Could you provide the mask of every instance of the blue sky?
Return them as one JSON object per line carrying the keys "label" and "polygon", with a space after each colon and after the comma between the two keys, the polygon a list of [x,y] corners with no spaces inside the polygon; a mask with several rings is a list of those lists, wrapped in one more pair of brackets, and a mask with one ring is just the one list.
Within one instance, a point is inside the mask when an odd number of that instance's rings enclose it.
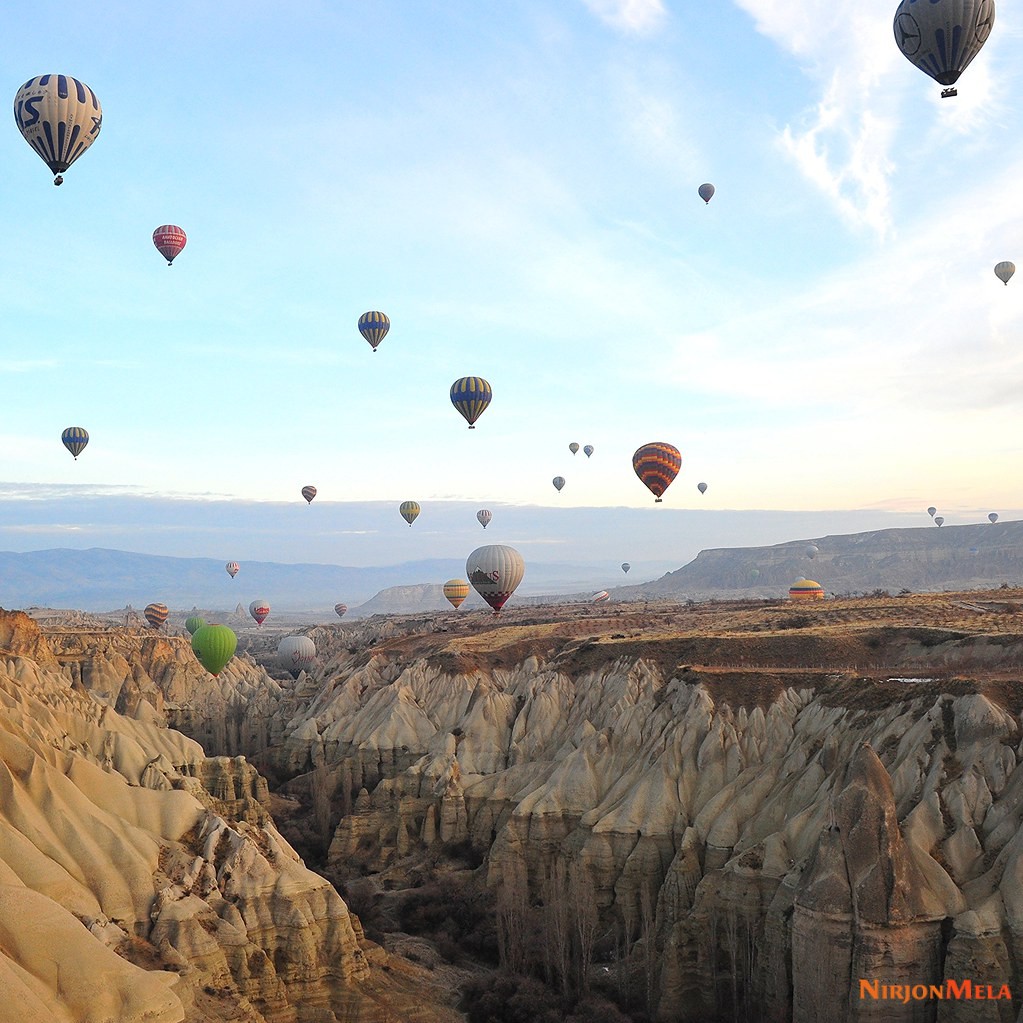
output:
{"label": "blue sky", "polygon": [[[756,0],[694,6],[671,0],[588,0],[160,3],[42,3],[9,11],[0,49],[10,96],[33,75],[61,71],[89,83],[104,104],[103,134],[57,189],[10,119],[0,135],[4,245],[1,250],[0,478],[19,494],[20,533],[0,526],[0,546],[20,549],[59,488],[199,501],[297,502],[304,483],[319,487],[318,503],[464,500],[482,505],[646,507],[653,500],[631,471],[631,452],[650,440],[672,441],[683,453],[683,470],[664,500],[675,509],[911,511],[937,504],[950,524],[1020,508],[1023,274],[1004,288],[991,271],[1000,259],[1023,261],[1023,114],[1017,101],[1021,22],[1010,4],[1000,8],[992,36],[951,100],[900,55],[892,38],[893,3]],[[447,400],[449,384],[464,374],[488,378],[495,400],[471,433]],[[190,240],[171,270],[151,246],[154,227],[178,223]],[[388,312],[393,328],[375,355],[356,331],[358,315],[373,308]],[[86,426],[92,441],[76,464],[59,443],[65,425]],[[569,441],[595,445],[593,459],[569,454]],[[706,207],[696,191],[707,180],[718,192]]]}

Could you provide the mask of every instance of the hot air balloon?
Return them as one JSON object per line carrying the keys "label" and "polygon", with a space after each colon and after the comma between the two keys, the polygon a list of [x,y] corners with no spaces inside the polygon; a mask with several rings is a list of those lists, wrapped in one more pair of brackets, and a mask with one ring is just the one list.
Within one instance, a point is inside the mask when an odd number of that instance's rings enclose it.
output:
{"label": "hot air balloon", "polygon": [[813,600],[824,599],[825,594],[822,586],[815,581],[807,579],[799,579],[789,588],[789,597],[794,600]]}
{"label": "hot air balloon", "polygon": [[804,548],[804,552],[807,558],[814,559],[819,551],[819,548],[813,544],[809,544]]}
{"label": "hot air balloon", "polygon": [[251,602],[248,609],[251,616],[256,622],[257,626],[261,626],[263,622],[268,616],[271,610],[269,605],[265,600],[259,599]]}
{"label": "hot air balloon", "polygon": [[506,545],[494,545],[481,547],[472,552],[465,563],[468,580],[476,590],[496,612],[499,612],[521,581],[524,574],[524,562],[518,551]]}
{"label": "hot air balloon", "polygon": [[993,512],[988,515],[989,522],[993,524],[996,523],[999,517],[998,513],[993,513]]}
{"label": "hot air balloon", "polygon": [[564,477],[558,476],[553,478],[552,483],[556,490],[560,492],[564,486],[566,481]]}
{"label": "hot air balloon", "polygon": [[598,603],[608,601],[610,596],[609,591],[603,590],[594,594],[591,598],[591,603]]}
{"label": "hot air balloon", "polygon": [[191,644],[194,653],[204,668],[214,676],[218,676],[234,654],[237,647],[237,637],[229,627],[222,625],[204,625],[193,634]]}
{"label": "hot air balloon", "polygon": [[896,42],[903,55],[926,74],[945,87],[941,94],[943,98],[956,95],[955,82],[984,45],[991,31],[995,17],[994,0],[902,0],[895,13],[893,28]]}
{"label": "hot air balloon", "polygon": [[63,180],[62,173],[86,151],[99,134],[102,124],[102,109],[96,96],[87,85],[69,76],[48,74],[31,79],[18,90],[14,102],[15,121],[23,137],[55,174],[54,185],[60,185]]}
{"label": "hot air balloon", "polygon": [[402,518],[409,524],[410,528],[415,520],[419,515],[421,510],[420,505],[414,501],[403,501],[399,508],[399,512]]}
{"label": "hot air balloon", "polygon": [[187,618],[185,622],[185,627],[189,634],[193,635],[198,629],[206,624],[205,620],[202,617],[193,615]]}
{"label": "hot air balloon", "polygon": [[89,441],[89,436],[87,431],[81,427],[68,427],[62,432],[61,439],[63,444],[76,460],[78,456],[84,449]]}
{"label": "hot air balloon", "polygon": [[485,529],[492,519],[492,512],[486,509],[482,509],[477,512],[477,518],[483,527]]}
{"label": "hot air balloon", "polygon": [[187,240],[185,232],[178,226],[168,224],[158,227],[153,234],[153,241],[156,248],[167,261],[169,267],[173,261],[185,247]]}
{"label": "hot air balloon", "polygon": [[334,608],[335,612],[339,617],[343,617],[346,613],[348,609],[347,605],[343,603],[337,603]]}
{"label": "hot air balloon", "polygon": [[240,569],[239,563],[232,561],[225,564],[225,569],[232,579],[236,576]]}
{"label": "hot air balloon", "polygon": [[698,195],[708,204],[715,193],[715,186],[710,183],[705,183],[698,187]]}
{"label": "hot air balloon", "polygon": [[588,444],[583,447],[584,454],[588,457],[587,458],[591,457],[595,449],[593,445]]}
{"label": "hot air balloon", "polygon": [[448,580],[443,587],[443,593],[446,599],[457,609],[469,595],[470,589],[469,583],[463,579],[454,578]]}
{"label": "hot air balloon", "polygon": [[994,268],[995,274],[1006,286],[1015,271],[1015,264],[1009,261],[1003,261],[996,264]]}
{"label": "hot air balloon", "polygon": [[317,494],[317,488],[314,486],[308,485],[302,487],[301,492],[302,497],[306,499],[307,503],[311,503]]}
{"label": "hot air balloon", "polygon": [[681,467],[681,456],[679,450],[670,444],[662,442],[652,442],[637,449],[633,456],[634,472],[655,497],[655,503],[661,502],[663,494],[677,475]]}
{"label": "hot air balloon", "polygon": [[168,616],[168,609],[166,605],[162,603],[155,602],[147,605],[144,610],[144,616],[151,627],[157,629],[163,625]]}
{"label": "hot air balloon", "polygon": [[936,507],[931,506],[927,508],[927,512],[929,516],[933,518],[937,511]]}
{"label": "hot air balloon", "polygon": [[580,449],[580,445],[576,442],[571,442],[569,445],[569,449],[574,456]]}
{"label": "hot air balloon", "polygon": [[492,392],[491,385],[481,377],[464,377],[455,381],[450,388],[450,400],[454,406],[469,424],[469,429],[475,429],[474,424],[489,405],[492,399]]}
{"label": "hot air balloon", "polygon": [[358,328],[361,334],[370,345],[375,353],[378,346],[389,331],[390,319],[381,311],[368,311],[361,315],[358,322]]}
{"label": "hot air balloon", "polygon": [[314,641],[306,635],[296,635],[283,638],[278,644],[277,653],[278,663],[297,677],[301,671],[309,668],[314,664],[316,657],[316,649]]}
{"label": "hot air balloon", "polygon": [[627,562],[621,564],[621,568],[623,572],[627,574],[631,568],[631,564]]}
{"label": "hot air balloon", "polygon": [[702,495],[706,492],[708,486],[706,482],[701,482],[697,484],[697,488]]}
{"label": "hot air balloon", "polygon": [[939,527],[944,523],[944,517],[940,516],[935,516],[934,519],[935,524]]}

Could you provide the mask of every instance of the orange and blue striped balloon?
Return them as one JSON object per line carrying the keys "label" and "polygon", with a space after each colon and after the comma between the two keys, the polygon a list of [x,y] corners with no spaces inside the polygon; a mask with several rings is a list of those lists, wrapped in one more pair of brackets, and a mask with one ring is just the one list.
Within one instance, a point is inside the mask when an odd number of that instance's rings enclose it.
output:
{"label": "orange and blue striped balloon", "polygon": [[491,385],[484,378],[472,376],[457,379],[450,389],[450,398],[453,405],[466,420],[469,424],[470,430],[475,428],[474,424],[490,404],[492,397]]}
{"label": "orange and blue striped balloon", "polygon": [[633,464],[634,470],[639,478],[655,497],[655,503],[661,502],[662,496],[677,475],[681,467],[681,456],[679,450],[672,445],[664,442],[651,442],[637,449],[633,456]]}

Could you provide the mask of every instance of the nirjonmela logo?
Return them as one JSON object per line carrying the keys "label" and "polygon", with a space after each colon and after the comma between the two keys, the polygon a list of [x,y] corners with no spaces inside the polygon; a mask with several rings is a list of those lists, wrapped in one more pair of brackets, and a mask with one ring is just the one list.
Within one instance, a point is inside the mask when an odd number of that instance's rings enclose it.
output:
{"label": "nirjonmela logo", "polygon": [[969,978],[961,980],[947,979],[942,984],[883,984],[878,980],[869,980],[861,978],[859,982],[859,996],[860,1000],[896,1001],[902,1003],[936,1000],[1012,1000],[1012,994],[1007,984],[998,985],[976,982]]}

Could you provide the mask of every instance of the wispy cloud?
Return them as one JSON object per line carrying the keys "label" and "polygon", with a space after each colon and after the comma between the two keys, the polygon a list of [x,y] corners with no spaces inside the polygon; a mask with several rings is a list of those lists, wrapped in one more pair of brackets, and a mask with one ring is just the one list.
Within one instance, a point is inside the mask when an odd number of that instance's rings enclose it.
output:
{"label": "wispy cloud", "polygon": [[644,35],[657,30],[666,21],[667,13],[662,0],[582,0],[586,7],[602,21],[617,30],[631,34]]}

